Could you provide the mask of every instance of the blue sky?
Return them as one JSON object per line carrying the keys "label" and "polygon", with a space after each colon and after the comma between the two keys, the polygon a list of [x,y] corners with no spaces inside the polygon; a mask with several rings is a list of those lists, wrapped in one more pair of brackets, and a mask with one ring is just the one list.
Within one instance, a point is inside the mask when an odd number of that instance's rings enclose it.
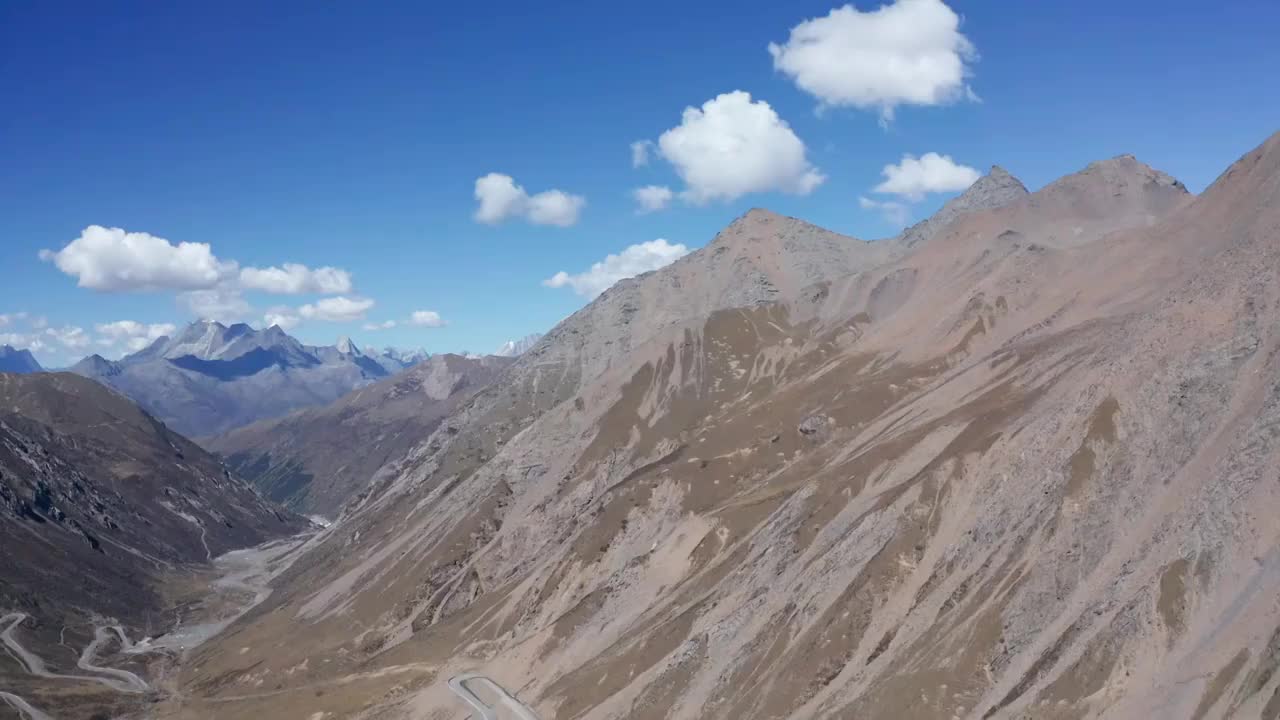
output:
{"label": "blue sky", "polygon": [[[61,365],[93,350],[118,355],[150,325],[181,324],[193,316],[177,297],[195,286],[189,277],[130,287],[128,267],[96,291],[39,252],[64,249],[92,224],[207,247],[210,255],[243,270],[296,264],[345,270],[350,282],[340,288],[305,281],[293,293],[236,286],[234,272],[216,286],[241,298],[245,321],[261,324],[271,307],[298,320],[291,333],[318,344],[349,334],[361,344],[488,352],[509,338],[547,329],[589,300],[569,286],[544,286],[557,272],[582,273],[609,254],[661,238],[692,250],[750,207],[763,206],[858,237],[879,238],[897,231],[882,211],[861,207],[859,197],[908,206],[912,220],[924,217],[956,191],[919,191],[919,199],[875,191],[886,165],[934,151],[981,172],[998,162],[1034,189],[1093,160],[1129,152],[1200,190],[1231,162],[1279,128],[1280,100],[1272,90],[1280,63],[1280,5],[1269,2],[950,2],[966,44],[964,82],[926,103],[899,102],[887,123],[874,97],[861,108],[826,101],[805,82],[830,70],[840,82],[878,83],[876,67],[812,67],[825,59],[795,56],[792,70],[776,66],[768,44],[787,44],[793,27],[839,7],[829,2],[643,3],[501,2],[481,6],[449,3],[3,3],[0,10],[0,314],[0,338],[41,339],[40,360]],[[682,126],[682,112],[740,89],[754,112],[762,100],[803,146],[789,179],[692,195],[688,174],[708,160],[653,146],[648,165],[633,168],[631,144]],[[491,172],[509,176],[527,192],[501,208],[505,222],[477,222],[476,180]],[[552,207],[553,225],[528,221],[538,193],[554,189],[586,201],[578,210]],[[646,184],[669,187],[674,197],[662,211],[639,214],[631,191]],[[413,325],[414,311],[438,312],[444,327]],[[877,37],[871,44],[930,43],[933,39]],[[354,303],[327,314],[322,301],[339,295]],[[113,333],[96,328],[119,320],[139,323]],[[803,188],[800,174],[810,169],[823,181]],[[370,299],[363,318],[345,319]],[[784,152],[760,154],[770,164]],[[941,0],[899,0],[939,6]]]}

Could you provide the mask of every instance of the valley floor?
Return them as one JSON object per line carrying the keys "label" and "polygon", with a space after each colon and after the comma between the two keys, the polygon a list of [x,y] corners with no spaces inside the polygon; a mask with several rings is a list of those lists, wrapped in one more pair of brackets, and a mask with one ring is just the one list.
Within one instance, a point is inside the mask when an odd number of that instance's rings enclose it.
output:
{"label": "valley floor", "polygon": [[212,568],[176,571],[165,581],[165,596],[171,598],[175,623],[172,630],[157,637],[131,640],[125,627],[105,618],[93,630],[93,640],[77,654],[74,672],[60,669],[69,666],[73,649],[68,646],[68,657],[43,657],[23,644],[23,625],[32,621],[26,613],[10,613],[0,616],[0,640],[6,655],[0,658],[0,675],[5,691],[0,694],[0,718],[14,717],[35,720],[144,716],[151,717],[177,710],[184,704],[175,680],[193,650],[265,600],[272,593],[269,584],[296,557],[296,553],[315,534],[311,532],[227,553],[215,559]]}

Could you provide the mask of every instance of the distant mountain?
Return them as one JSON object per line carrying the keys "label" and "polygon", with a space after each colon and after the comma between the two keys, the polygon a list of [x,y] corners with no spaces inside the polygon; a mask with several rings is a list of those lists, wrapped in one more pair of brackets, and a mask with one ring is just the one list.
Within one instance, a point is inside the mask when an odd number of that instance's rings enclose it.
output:
{"label": "distant mountain", "polygon": [[43,369],[29,351],[25,349],[20,350],[6,344],[0,346],[0,372],[19,373],[30,373],[41,372]]}
{"label": "distant mountain", "polygon": [[364,354],[389,368],[402,369],[414,366],[430,357],[430,353],[423,349],[401,349],[388,346],[379,351],[371,347],[365,348]]}
{"label": "distant mountain", "polygon": [[542,337],[542,333],[533,333],[516,340],[510,340],[505,343],[496,351],[492,354],[502,357],[517,357],[523,354],[535,345],[538,340]]}
{"label": "distant mountain", "polygon": [[348,498],[366,488],[380,467],[403,458],[411,448],[436,429],[443,418],[496,378],[514,359],[491,356],[473,359],[451,354],[437,354],[400,374],[354,391],[331,404],[302,410],[278,419],[259,422],[204,441],[206,447],[224,456],[231,469],[255,484],[271,498],[299,511],[333,517]]}
{"label": "distant mountain", "polygon": [[114,362],[94,354],[73,366],[69,371],[98,380],[118,390],[178,431],[194,437],[221,433],[259,420],[280,416],[297,409],[329,403],[347,392],[400,371],[404,364],[366,357],[349,339],[335,346],[305,346],[276,326],[258,331],[245,324],[225,326],[217,322],[202,321],[191,324],[175,337],[161,337],[147,348]]}
{"label": "distant mountain", "polygon": [[[38,657],[66,660],[66,648],[83,648],[94,638],[94,624],[113,617],[134,638],[166,632],[173,615],[165,611],[168,600],[156,589],[162,575],[194,563],[201,563],[228,551],[301,531],[307,521],[270,503],[198,446],[170,430],[122,396],[89,379],[63,372],[21,375],[0,375],[0,610],[27,614],[19,637]],[[0,686],[11,687],[6,673],[20,667],[10,663],[0,670]],[[62,669],[75,671],[74,655]],[[81,702],[93,705],[98,701],[85,694]],[[68,711],[65,717],[88,717]]]}

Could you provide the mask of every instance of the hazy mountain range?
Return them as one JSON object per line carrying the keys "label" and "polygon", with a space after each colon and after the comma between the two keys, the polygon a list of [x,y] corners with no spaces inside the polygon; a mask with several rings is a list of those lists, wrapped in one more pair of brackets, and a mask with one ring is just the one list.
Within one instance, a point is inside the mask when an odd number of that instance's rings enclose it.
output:
{"label": "hazy mountain range", "polygon": [[373,382],[406,368],[409,361],[391,353],[365,354],[346,338],[334,346],[305,346],[276,326],[259,331],[245,324],[223,325],[217,322],[203,321],[190,324],[174,337],[161,337],[148,347],[114,362],[95,354],[70,367],[70,371],[103,382],[130,397],[179,432],[192,437],[211,435],[263,419],[280,416],[297,409],[331,402],[351,390]]}

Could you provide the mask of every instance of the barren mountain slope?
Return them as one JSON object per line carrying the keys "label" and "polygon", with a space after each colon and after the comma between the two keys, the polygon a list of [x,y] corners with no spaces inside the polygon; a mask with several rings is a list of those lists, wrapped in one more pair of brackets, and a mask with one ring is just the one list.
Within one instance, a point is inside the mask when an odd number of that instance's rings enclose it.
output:
{"label": "barren mountain slope", "polygon": [[[19,635],[25,647],[53,664],[53,672],[75,672],[76,654],[93,639],[95,618],[115,618],[135,637],[167,629],[169,619],[159,615],[164,604],[155,586],[160,575],[188,563],[202,563],[223,552],[300,531],[307,524],[300,518],[283,512],[256,494],[248,484],[227,474],[213,457],[142,412],[129,400],[88,379],[67,372],[24,375],[0,374],[0,614],[25,613]],[[88,717],[103,698],[90,695],[68,708],[65,699],[43,697],[66,688],[83,695],[84,684],[47,682],[22,696],[59,717]],[[22,666],[0,661],[0,686],[15,690],[30,681]]]}
{"label": "barren mountain slope", "polygon": [[280,419],[256,423],[203,442],[205,447],[224,456],[233,470],[259,487],[268,497],[298,511],[333,517],[349,497],[364,489],[380,466],[401,458],[436,428],[442,420],[513,362],[511,358],[491,356],[472,358],[439,353],[406,371],[350,393],[329,405],[303,410]]}
{"label": "barren mountain slope", "polygon": [[[1276,717],[1280,712],[1280,554],[1274,514],[1280,505],[1280,154],[1280,135],[1240,160],[1199,198],[1129,157],[1105,161],[1004,206],[963,214],[906,248],[782,240],[795,222],[754,211],[686,261],[613,290],[560,326],[439,430],[404,464],[384,469],[368,499],[312,545],[268,602],[193,657],[181,716],[334,713],[336,717],[461,718],[466,713],[442,684],[453,673],[476,668],[516,691],[545,718],[1144,717]],[[808,260],[849,248],[869,254],[810,274]],[[742,285],[758,268],[769,283]]]}

